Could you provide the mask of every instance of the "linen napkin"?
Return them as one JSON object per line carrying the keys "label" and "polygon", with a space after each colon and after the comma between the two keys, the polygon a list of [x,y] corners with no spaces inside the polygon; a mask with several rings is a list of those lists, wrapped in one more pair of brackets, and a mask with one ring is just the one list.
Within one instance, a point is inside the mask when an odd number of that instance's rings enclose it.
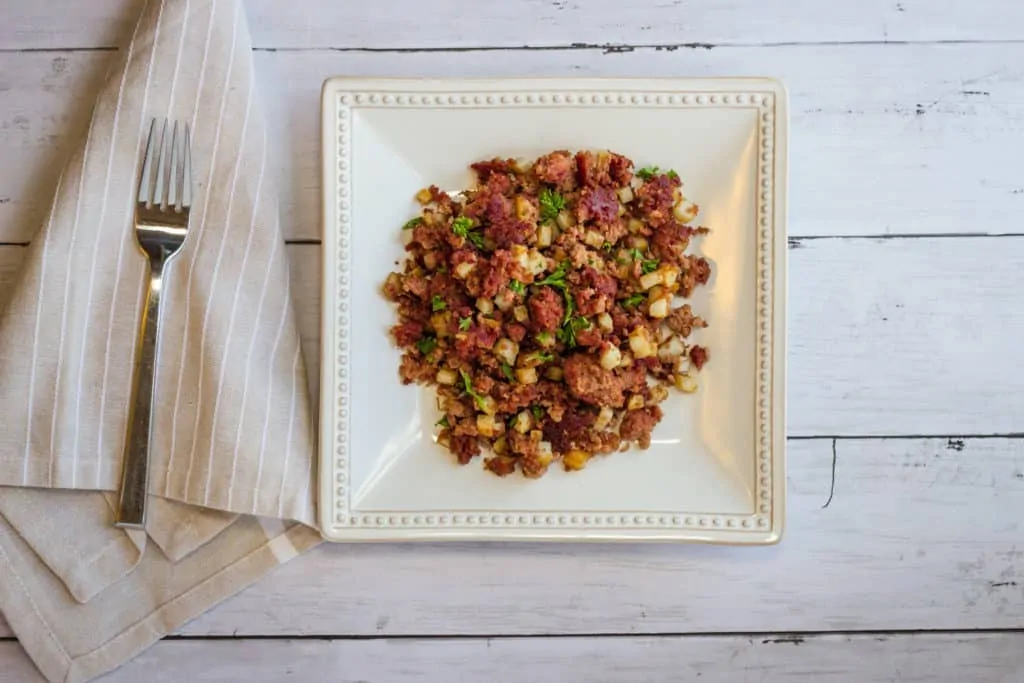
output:
{"label": "linen napkin", "polygon": [[[43,674],[51,681],[80,681],[101,674],[320,540],[313,526],[315,481],[313,423],[276,204],[274,164],[268,157],[268,133],[255,90],[250,41],[240,0],[148,0],[98,99],[85,139],[62,172],[48,219],[29,248],[21,277],[0,306],[0,495],[0,609]],[[153,117],[191,123],[194,199],[189,238],[166,272],[155,383],[149,517],[146,534],[113,529],[113,495],[119,485],[133,358],[141,312],[145,261],[133,242],[133,208],[146,133]]]}

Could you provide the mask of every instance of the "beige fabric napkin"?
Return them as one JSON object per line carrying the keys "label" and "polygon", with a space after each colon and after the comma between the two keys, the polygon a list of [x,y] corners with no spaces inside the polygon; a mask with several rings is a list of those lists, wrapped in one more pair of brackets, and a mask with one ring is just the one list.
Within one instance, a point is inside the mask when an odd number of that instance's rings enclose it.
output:
{"label": "beige fabric napkin", "polygon": [[[268,132],[255,90],[250,41],[240,0],[147,0],[119,64],[100,93],[85,140],[61,173],[50,215],[30,247],[21,277],[0,313],[0,525],[0,609],[42,672],[52,681],[79,681],[101,674],[319,540],[314,525],[314,432],[276,200],[274,163],[268,157]],[[188,241],[166,274],[157,369],[151,457],[150,516],[145,534],[113,529],[113,492],[118,488],[145,265],[133,238],[133,206],[145,138],[153,116],[190,122],[195,198]]]}

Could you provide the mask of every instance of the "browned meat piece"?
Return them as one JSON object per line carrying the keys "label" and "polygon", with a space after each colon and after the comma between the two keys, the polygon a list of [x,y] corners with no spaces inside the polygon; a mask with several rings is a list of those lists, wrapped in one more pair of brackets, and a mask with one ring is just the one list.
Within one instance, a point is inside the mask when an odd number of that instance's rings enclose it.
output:
{"label": "browned meat piece", "polygon": [[632,169],[634,164],[629,158],[615,153],[610,153],[609,164],[609,174],[613,183],[620,187],[628,185],[631,181],[633,177]]}
{"label": "browned meat piece", "polygon": [[707,349],[699,345],[695,345],[691,347],[689,354],[691,361],[698,371],[701,370],[710,357]]}
{"label": "browned meat piece", "polygon": [[491,222],[484,230],[484,235],[488,238],[500,249],[506,249],[514,245],[526,243],[528,238],[536,228],[526,222],[517,220],[510,217]]}
{"label": "browned meat piece", "polygon": [[515,163],[514,159],[505,159],[495,158],[488,161],[482,161],[471,164],[471,168],[475,171],[481,183],[486,183],[493,174],[510,174]]}
{"label": "browned meat piece", "polygon": [[561,324],[565,311],[562,298],[552,287],[543,287],[531,295],[528,301],[531,323],[534,329],[540,331],[553,331]]}
{"label": "browned meat piece", "polygon": [[684,305],[671,311],[665,321],[669,328],[683,337],[688,337],[694,328],[704,328],[708,325],[701,317],[694,315],[690,304],[684,304]]}
{"label": "browned meat piece", "polygon": [[517,342],[517,343],[522,342],[526,335],[527,331],[526,327],[519,323],[511,323],[506,326],[506,332],[511,340]]}
{"label": "browned meat piece", "polygon": [[572,395],[587,403],[598,406],[623,407],[624,398],[622,381],[611,371],[602,368],[597,357],[588,354],[578,353],[567,358],[563,365],[565,381]]}
{"label": "browned meat piece", "polygon": [[619,435],[623,441],[637,441],[641,448],[646,449],[650,444],[651,433],[662,417],[662,412],[659,406],[649,406],[640,409],[627,412],[620,426]]}
{"label": "browned meat piece", "polygon": [[636,192],[637,201],[642,214],[653,227],[657,228],[669,222],[674,220],[672,211],[675,200],[675,190],[679,185],[678,181],[666,175],[658,175],[645,182]]}
{"label": "browned meat piece", "polygon": [[580,185],[592,187],[611,184],[611,178],[609,173],[610,157],[607,153],[595,153],[587,151],[581,151],[576,154],[577,178]]}
{"label": "browned meat piece", "polygon": [[577,208],[577,219],[580,223],[595,221],[599,224],[607,224],[617,221],[618,215],[619,203],[614,191],[607,187],[587,187],[581,193]]}
{"label": "browned meat piece", "polygon": [[453,436],[451,439],[451,445],[450,449],[457,459],[460,464],[466,464],[481,452],[480,446],[477,439],[473,437],[463,436]]}
{"label": "browned meat piece", "polygon": [[485,460],[485,468],[495,474],[502,477],[512,474],[515,470],[515,458],[504,456],[495,456]]}
{"label": "browned meat piece", "polygon": [[575,188],[575,184],[573,159],[569,152],[563,150],[554,152],[539,158],[534,165],[534,170],[537,176],[541,181],[554,185],[561,191],[570,191]]}
{"label": "browned meat piece", "polygon": [[545,440],[551,443],[555,453],[562,453],[589,444],[591,428],[596,418],[596,413],[584,410],[567,410],[564,413],[560,422],[550,421],[544,423],[543,432]]}
{"label": "browned meat piece", "polygon": [[401,347],[413,345],[423,337],[424,329],[423,323],[416,321],[408,321],[394,326],[390,328],[397,344]]}

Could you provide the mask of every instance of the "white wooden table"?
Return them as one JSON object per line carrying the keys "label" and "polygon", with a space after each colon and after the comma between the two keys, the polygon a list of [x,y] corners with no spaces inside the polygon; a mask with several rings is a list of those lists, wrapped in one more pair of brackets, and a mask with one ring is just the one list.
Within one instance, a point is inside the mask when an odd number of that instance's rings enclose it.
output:
{"label": "white wooden table", "polygon": [[[449,545],[321,547],[217,608],[109,677],[110,681],[641,681],[664,680],[739,681],[1024,681],[1024,80],[1024,4],[1017,0],[749,0],[560,0],[335,2],[331,0],[247,0],[263,93],[279,131],[282,202],[307,357],[316,391],[319,300],[317,126],[319,85],[329,75],[774,75],[790,87],[792,111],[789,330],[789,514],[783,544],[762,549],[663,546]],[[0,14],[0,294],[12,280],[46,208],[61,162],[84,131],[94,92],[134,16],[135,0],[3,0]],[[41,680],[0,618],[0,683]]]}

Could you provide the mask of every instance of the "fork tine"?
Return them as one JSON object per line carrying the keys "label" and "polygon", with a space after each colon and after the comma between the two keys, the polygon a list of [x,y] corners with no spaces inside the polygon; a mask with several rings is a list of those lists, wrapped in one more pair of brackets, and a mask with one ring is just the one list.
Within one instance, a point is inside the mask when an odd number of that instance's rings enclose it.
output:
{"label": "fork tine", "polygon": [[171,141],[171,149],[169,181],[167,202],[168,208],[172,208],[176,211],[180,211],[180,196],[181,192],[179,179],[181,162],[179,154],[180,142],[178,131],[178,123],[176,120],[174,123]]}
{"label": "fork tine", "polygon": [[191,164],[190,141],[190,127],[188,123],[184,123],[183,150],[183,176],[182,203],[183,209],[190,209],[192,202],[192,183]]}
{"label": "fork tine", "polygon": [[150,204],[152,201],[152,184],[153,178],[152,174],[154,158],[157,148],[156,142],[157,128],[157,122],[155,118],[151,120],[151,126],[144,158],[144,164],[138,191],[138,197],[137,201],[142,204]]}
{"label": "fork tine", "polygon": [[160,152],[157,171],[156,186],[154,192],[153,204],[162,208],[166,207],[167,186],[168,180],[167,173],[170,160],[169,157],[169,141],[167,133],[167,120],[164,119],[161,133]]}

